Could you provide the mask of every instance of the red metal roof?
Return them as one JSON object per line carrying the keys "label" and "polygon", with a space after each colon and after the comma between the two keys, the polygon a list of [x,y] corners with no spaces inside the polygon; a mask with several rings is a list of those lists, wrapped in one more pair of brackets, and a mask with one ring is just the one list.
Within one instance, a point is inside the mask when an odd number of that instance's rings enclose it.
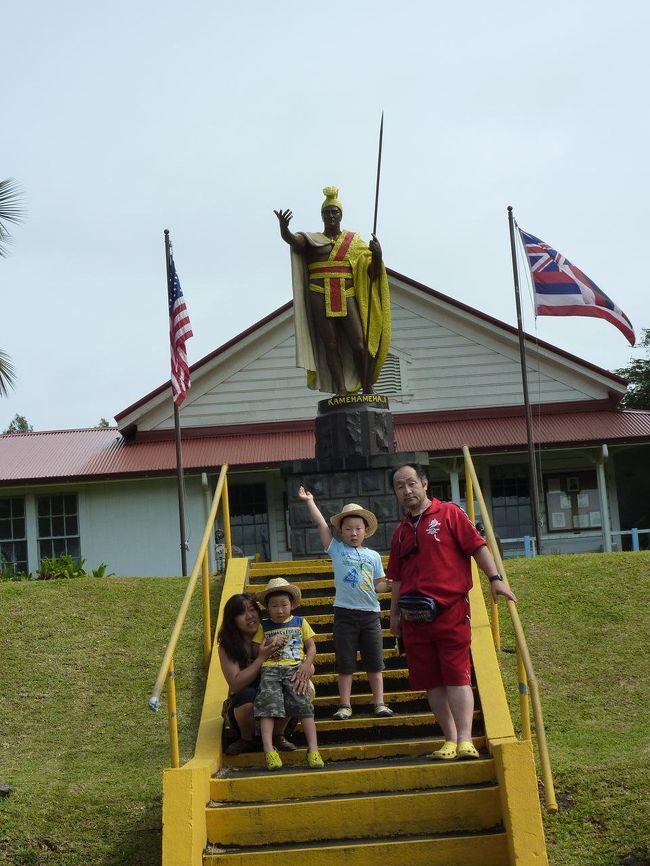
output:
{"label": "red metal roof", "polygon": [[[526,447],[526,428],[524,415],[496,417],[463,417],[402,423],[396,420],[398,449],[406,451],[421,450],[440,452],[455,452],[466,443],[473,451],[482,452],[500,450],[509,450]],[[642,441],[650,439],[650,412],[614,410],[562,412],[533,417],[533,437],[536,444],[566,446],[572,445]]]}
{"label": "red metal roof", "polygon": [[[133,441],[123,438],[115,428],[92,429],[0,435],[0,486],[30,483],[172,474],[175,470],[175,444],[173,439]],[[192,473],[217,468],[224,462],[234,466],[263,466],[314,457],[314,432],[302,422],[288,427],[286,423],[266,424],[259,430],[252,424],[245,430],[223,428],[182,440],[185,471]],[[453,417],[424,413],[414,417],[394,415],[398,450],[458,453],[464,443],[477,452],[524,449],[526,445],[525,423],[522,414],[494,417],[474,417],[459,413]],[[548,413],[533,419],[535,441],[545,446],[570,446],[601,443],[650,442],[650,411],[600,410]]]}

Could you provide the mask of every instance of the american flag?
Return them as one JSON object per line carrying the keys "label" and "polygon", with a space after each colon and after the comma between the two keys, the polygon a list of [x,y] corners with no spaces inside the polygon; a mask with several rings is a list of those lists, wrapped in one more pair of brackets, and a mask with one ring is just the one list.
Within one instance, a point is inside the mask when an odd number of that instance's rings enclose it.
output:
{"label": "american flag", "polygon": [[543,241],[519,228],[520,233],[526,252],[534,286],[536,315],[563,316],[581,315],[602,318],[610,322],[622,332],[633,347],[635,343],[635,334],[631,322],[620,308],[588,277],[575,265]]}
{"label": "american flag", "polygon": [[169,299],[172,397],[176,405],[180,407],[190,386],[190,378],[185,345],[186,340],[193,336],[190,321],[173,259],[170,259],[170,285],[168,289]]}

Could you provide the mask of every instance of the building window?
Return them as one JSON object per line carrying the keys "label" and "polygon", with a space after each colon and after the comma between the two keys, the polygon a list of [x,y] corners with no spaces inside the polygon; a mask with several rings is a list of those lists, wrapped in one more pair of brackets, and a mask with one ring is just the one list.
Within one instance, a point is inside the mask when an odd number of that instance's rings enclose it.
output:
{"label": "building window", "polygon": [[25,514],[25,500],[21,497],[13,498],[0,498],[0,561],[3,571],[10,570],[17,572],[27,572],[28,568],[27,557],[27,548]]}
{"label": "building window", "polygon": [[491,472],[492,519],[495,533],[503,539],[514,538],[520,538],[533,535],[533,524],[527,467],[512,467],[494,467]]}
{"label": "building window", "polygon": [[574,531],[585,529],[601,529],[602,521],[596,475],[594,470],[589,471],[551,474],[545,477],[545,494],[548,528],[550,532]]}
{"label": "building window", "polygon": [[38,531],[38,539],[39,559],[57,557],[62,554],[68,554],[77,560],[81,557],[77,494],[60,495],[42,496],[37,497]]}
{"label": "building window", "polygon": [[266,485],[262,483],[232,485],[229,489],[229,499],[232,541],[233,545],[240,548],[245,556],[252,556],[259,553],[264,561],[270,560],[268,517],[268,510],[266,492]]}

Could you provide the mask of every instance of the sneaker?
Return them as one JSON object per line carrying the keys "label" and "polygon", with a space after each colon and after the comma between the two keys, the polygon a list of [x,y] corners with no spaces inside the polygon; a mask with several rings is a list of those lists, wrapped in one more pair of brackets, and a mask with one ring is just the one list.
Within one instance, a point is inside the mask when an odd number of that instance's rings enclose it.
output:
{"label": "sneaker", "polygon": [[279,754],[277,750],[274,750],[265,754],[266,766],[266,770],[276,770],[282,768],[282,761]]}
{"label": "sneaker", "polygon": [[454,760],[457,756],[457,745],[452,741],[446,741],[441,748],[433,752],[431,756],[433,759],[442,760]]}
{"label": "sneaker", "polygon": [[390,717],[394,715],[394,711],[384,704],[379,704],[375,706],[374,715],[381,718],[386,717]]}
{"label": "sneaker", "polygon": [[319,769],[324,767],[324,762],[318,750],[313,751],[309,751],[307,754],[307,763],[310,769]]}
{"label": "sneaker", "polygon": [[273,744],[276,750],[280,752],[288,752],[296,750],[297,746],[286,738],[285,736],[273,736]]}
{"label": "sneaker", "polygon": [[338,709],[333,715],[333,719],[338,720],[346,720],[352,717],[352,710],[350,706],[342,705]]}
{"label": "sneaker", "polygon": [[237,755],[248,752],[251,752],[255,750],[255,745],[253,741],[240,738],[229,744],[225,750],[225,754],[230,755]]}
{"label": "sneaker", "polygon": [[473,759],[480,758],[479,753],[471,741],[463,741],[458,744],[457,753],[458,758],[465,759],[469,758]]}

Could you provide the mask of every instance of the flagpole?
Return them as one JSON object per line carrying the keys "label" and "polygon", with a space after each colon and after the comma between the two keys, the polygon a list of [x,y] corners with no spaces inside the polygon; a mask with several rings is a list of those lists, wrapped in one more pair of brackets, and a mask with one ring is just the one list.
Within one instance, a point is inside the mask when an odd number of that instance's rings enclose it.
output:
{"label": "flagpole", "polygon": [[521,370],[524,404],[530,480],[532,488],[531,503],[537,553],[542,554],[541,527],[539,508],[539,493],[537,469],[535,459],[532,426],[532,416],[529,399],[526,362],[525,344],[523,326],[516,254],[513,211],[512,206],[507,206],[515,293]]}
{"label": "flagpole", "polygon": [[[370,278],[368,297],[368,304],[366,322],[366,328],[364,336],[364,361],[362,390],[365,394],[368,377],[369,351],[371,312],[371,307],[374,279],[374,268],[373,270],[373,277]],[[378,157],[376,179],[376,185],[373,224],[372,236],[374,240],[376,234],[377,226],[378,207],[381,164],[383,141],[383,130],[384,114],[382,110],[381,118],[378,151]]]}
{"label": "flagpole", "polygon": [[[178,498],[180,544],[182,575],[187,577],[187,550],[185,520],[184,481],[184,474],[181,439],[180,414],[177,404],[173,399],[176,455],[176,467]],[[172,293],[171,243],[169,236],[169,230],[164,229],[168,306]]]}

